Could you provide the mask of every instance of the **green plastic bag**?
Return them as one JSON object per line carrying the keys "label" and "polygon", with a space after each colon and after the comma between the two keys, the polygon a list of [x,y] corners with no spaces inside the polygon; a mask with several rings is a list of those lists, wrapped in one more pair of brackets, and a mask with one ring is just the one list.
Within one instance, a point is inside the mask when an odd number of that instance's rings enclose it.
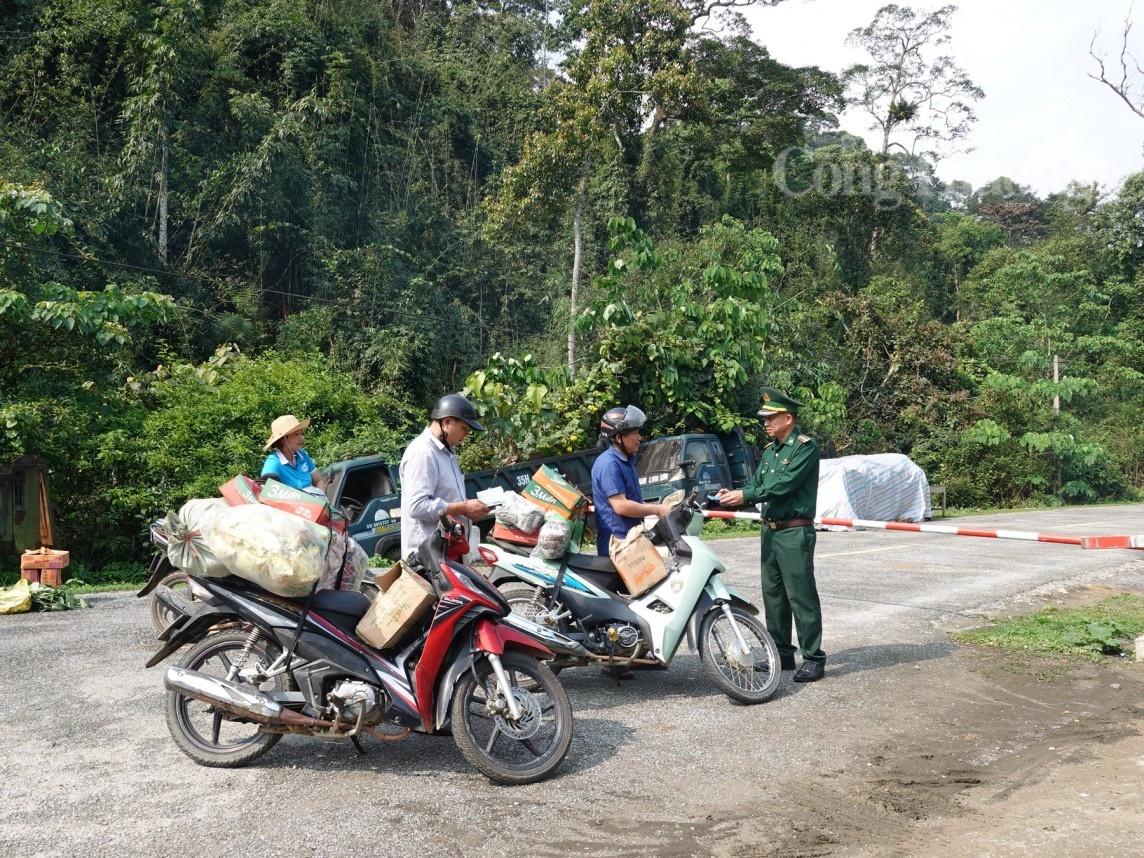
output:
{"label": "green plastic bag", "polygon": [[15,614],[30,611],[32,603],[32,597],[29,582],[22,579],[14,585],[0,589],[0,614]]}

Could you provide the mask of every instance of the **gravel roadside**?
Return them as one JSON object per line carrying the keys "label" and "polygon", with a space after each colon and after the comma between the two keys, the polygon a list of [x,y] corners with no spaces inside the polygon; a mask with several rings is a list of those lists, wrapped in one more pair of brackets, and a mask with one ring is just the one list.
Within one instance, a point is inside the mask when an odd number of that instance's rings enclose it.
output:
{"label": "gravel roadside", "polygon": [[[968,544],[920,555],[888,534],[819,535],[819,579],[827,612],[828,680],[808,687],[785,682],[776,699],[756,708],[733,704],[703,679],[697,657],[684,651],[668,671],[641,672],[620,686],[593,668],[562,673],[577,718],[574,743],[558,775],[546,783],[512,788],[492,786],[468,767],[450,738],[418,736],[388,745],[366,738],[366,757],[347,744],[289,736],[251,768],[233,771],[199,768],[174,748],[164,723],[161,668],[142,669],[155,647],[144,602],[126,594],[91,595],[92,610],[0,618],[0,737],[4,750],[0,855],[327,855],[340,850],[375,855],[532,855],[782,854],[781,843],[821,855],[846,845],[821,843],[797,828],[805,783],[839,770],[853,774],[892,738],[916,735],[964,695],[950,689],[959,682],[983,692],[944,632],[1037,590],[1074,587],[1092,580],[1134,581],[1144,588],[1144,563],[1123,554],[1073,553],[1068,570],[1033,546],[975,548]],[[757,603],[757,539],[716,541],[733,584]],[[759,831],[743,821],[768,818],[783,831]],[[1144,533],[1144,507],[1131,509]]]}

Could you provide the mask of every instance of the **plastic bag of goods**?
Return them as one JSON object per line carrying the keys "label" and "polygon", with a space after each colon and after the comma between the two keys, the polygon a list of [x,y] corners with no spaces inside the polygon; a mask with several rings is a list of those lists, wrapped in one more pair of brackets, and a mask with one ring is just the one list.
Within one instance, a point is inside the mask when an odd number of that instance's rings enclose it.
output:
{"label": "plastic bag of goods", "polygon": [[277,595],[293,598],[306,596],[320,578],[325,567],[329,531],[308,522],[302,518],[265,505],[257,504],[229,508],[212,522],[207,538],[217,560],[235,574]]}
{"label": "plastic bag of goods", "polygon": [[170,563],[178,569],[185,571],[189,574],[202,577],[226,577],[233,573],[216,558],[211,543],[211,531],[216,520],[233,509],[224,499],[194,499],[186,502],[177,513],[168,513],[164,526],[168,537],[167,556]]}
{"label": "plastic bag of goods", "polygon": [[32,598],[30,585],[27,580],[21,579],[9,587],[0,588],[0,614],[13,614],[26,612],[30,610],[32,605]]}
{"label": "plastic bag of goods", "polygon": [[508,492],[504,497],[502,504],[495,509],[495,520],[500,523],[516,529],[525,533],[533,533],[540,529],[545,520],[545,513],[543,509],[525,499],[519,494]]}
{"label": "plastic bag of goods", "polygon": [[551,514],[540,529],[538,541],[530,556],[551,560],[562,557],[567,550],[571,528],[570,522],[559,515]]}
{"label": "plastic bag of goods", "polygon": [[325,556],[324,568],[319,580],[318,589],[332,589],[360,591],[362,580],[369,561],[368,557],[357,541],[343,533],[333,530]]}

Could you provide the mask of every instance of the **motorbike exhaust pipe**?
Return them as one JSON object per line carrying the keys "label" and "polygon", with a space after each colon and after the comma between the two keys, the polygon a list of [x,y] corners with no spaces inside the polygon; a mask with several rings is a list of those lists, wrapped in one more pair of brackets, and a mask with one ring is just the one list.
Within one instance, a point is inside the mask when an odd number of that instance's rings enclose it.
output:
{"label": "motorbike exhaust pipe", "polygon": [[165,686],[188,697],[210,704],[217,709],[267,725],[297,727],[326,730],[337,730],[340,726],[332,722],[314,718],[283,707],[275,701],[255,689],[242,686],[232,681],[172,665],[168,667],[165,677]]}
{"label": "motorbike exhaust pipe", "polygon": [[[175,666],[169,666],[164,680],[167,688],[210,705],[222,711],[260,723],[270,728],[279,728],[270,732],[281,732],[283,728],[291,732],[318,733],[336,738],[351,738],[360,731],[345,724],[311,717],[284,707],[255,689],[241,686],[235,682]],[[406,738],[411,732],[408,728],[392,732],[377,726],[368,726],[360,729],[382,741],[391,742]]]}

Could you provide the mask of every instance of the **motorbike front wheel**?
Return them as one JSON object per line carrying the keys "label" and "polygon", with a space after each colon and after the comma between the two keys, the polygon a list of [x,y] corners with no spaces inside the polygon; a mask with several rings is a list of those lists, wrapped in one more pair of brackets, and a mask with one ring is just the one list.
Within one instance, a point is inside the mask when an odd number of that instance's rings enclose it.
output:
{"label": "motorbike front wheel", "polygon": [[704,617],[699,634],[699,648],[704,671],[723,692],[733,699],[746,704],[757,704],[770,699],[778,689],[781,679],[780,657],[775,643],[763,624],[755,617],[738,606],[731,606],[730,610],[750,652],[744,653],[729,619],[721,609],[713,609]]}
{"label": "motorbike front wheel", "polygon": [[[208,703],[194,699],[174,690],[167,690],[166,718],[169,730],[177,746],[197,763],[204,766],[230,768],[246,765],[270,750],[280,739],[282,735],[260,732],[256,723],[241,721],[216,709]],[[261,637],[248,647],[249,630],[231,630],[210,634],[191,649],[178,664],[184,668],[241,683],[256,670],[264,670],[281,654],[278,646]],[[257,686],[261,690],[291,691],[292,684],[284,673]]]}
{"label": "motorbike front wheel", "polygon": [[572,711],[566,692],[553,672],[538,660],[522,653],[506,652],[500,659],[522,715],[515,721],[509,715],[490,660],[483,658],[458,682],[451,705],[452,730],[456,744],[470,764],[491,780],[506,784],[527,784],[545,779],[560,765],[568,750],[572,737]]}

